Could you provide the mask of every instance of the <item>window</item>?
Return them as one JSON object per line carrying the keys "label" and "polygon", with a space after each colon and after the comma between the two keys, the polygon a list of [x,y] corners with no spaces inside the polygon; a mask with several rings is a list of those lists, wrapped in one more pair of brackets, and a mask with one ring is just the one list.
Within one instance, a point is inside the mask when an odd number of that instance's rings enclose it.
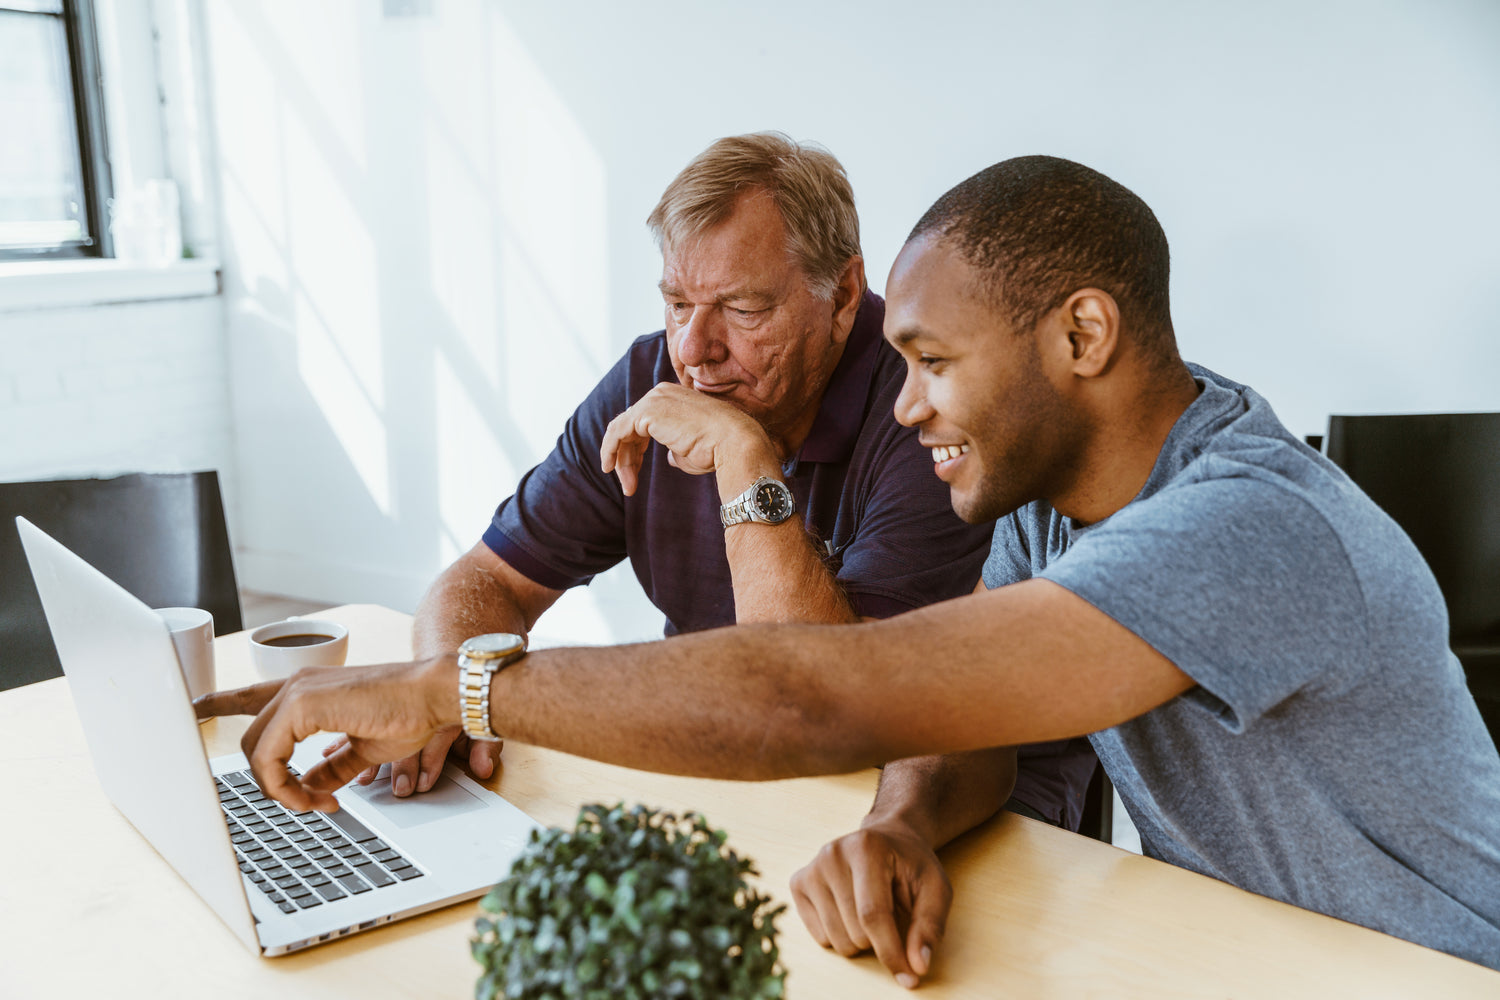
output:
{"label": "window", "polygon": [[106,206],[110,193],[92,3],[88,0],[0,0],[0,147],[0,260],[108,256],[109,252]]}

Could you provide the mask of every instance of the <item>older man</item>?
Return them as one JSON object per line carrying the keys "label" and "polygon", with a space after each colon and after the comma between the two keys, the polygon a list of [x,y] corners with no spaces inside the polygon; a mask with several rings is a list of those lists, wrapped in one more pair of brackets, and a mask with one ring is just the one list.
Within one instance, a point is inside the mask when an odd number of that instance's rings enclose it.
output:
{"label": "older man", "polygon": [[[968,792],[991,787],[1009,765],[1003,746],[1088,733],[1137,822],[1147,854],[1251,890],[1500,968],[1500,761],[1448,645],[1443,597],[1413,544],[1343,473],[1292,436],[1253,390],[1179,360],[1167,301],[1168,244],[1150,208],[1118,183],[1064,159],[1028,157],[995,165],[946,194],[918,225],[893,267],[886,332],[909,366],[896,412],[931,448],[956,510],[974,523],[1001,517],[980,592],[880,622],[837,628],[779,624],[727,629],[632,647],[546,651],[514,659],[480,690],[454,694],[462,668],[453,650],[420,663],[304,672],[288,682],[206,697],[200,711],[260,710],[243,743],[266,792],[298,808],[336,808],[330,790],[370,763],[404,754],[471,705],[483,724],[520,740],[644,769],[757,779],[837,771],[890,760],[875,809],[879,830],[799,879],[798,902],[813,934],[848,951],[868,943],[905,984],[927,971],[949,902],[932,849],[977,819]],[[298,778],[284,767],[296,740],[322,729],[355,737],[341,753]],[[912,914],[906,929],[895,919],[895,900]]]}
{"label": "older man", "polygon": [[[866,287],[853,194],[842,167],[832,155],[774,132],[719,139],[670,183],[647,221],[663,252],[664,330],[638,339],[571,417],[554,450],[499,507],[483,540],[439,577],[417,611],[414,644],[418,656],[437,655],[480,633],[526,633],[562,593],[627,557],[651,601],[665,614],[667,635],[748,622],[848,623],[887,616],[965,593],[975,584],[989,541],[989,525],[969,526],[955,516],[913,429],[901,427],[891,414],[903,373],[900,358],[881,338],[885,304]],[[1001,774],[991,792],[1024,814],[1077,828],[1084,789],[1097,762],[1085,740],[1027,748],[1017,775]],[[454,727],[392,769],[397,796],[430,788],[455,737],[462,754],[466,740]],[[476,741],[467,753],[481,778],[491,774],[498,744]]]}

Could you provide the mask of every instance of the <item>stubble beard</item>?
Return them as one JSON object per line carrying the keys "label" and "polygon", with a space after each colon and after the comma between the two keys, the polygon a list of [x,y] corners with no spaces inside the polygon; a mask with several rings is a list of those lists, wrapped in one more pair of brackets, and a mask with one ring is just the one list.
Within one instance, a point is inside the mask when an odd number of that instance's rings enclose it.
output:
{"label": "stubble beard", "polygon": [[1050,494],[1049,486],[1066,477],[1066,466],[1076,448],[1074,418],[1066,404],[1041,374],[1039,366],[1030,373],[1032,377],[1011,391],[1025,396],[1013,403],[1008,416],[1002,416],[994,405],[979,414],[978,425],[985,433],[971,439],[971,455],[982,460],[982,454],[998,454],[998,462],[983,464],[968,498],[961,498],[956,489],[951,490],[951,503],[958,516],[971,525],[1001,519],[1033,502],[1046,499]]}

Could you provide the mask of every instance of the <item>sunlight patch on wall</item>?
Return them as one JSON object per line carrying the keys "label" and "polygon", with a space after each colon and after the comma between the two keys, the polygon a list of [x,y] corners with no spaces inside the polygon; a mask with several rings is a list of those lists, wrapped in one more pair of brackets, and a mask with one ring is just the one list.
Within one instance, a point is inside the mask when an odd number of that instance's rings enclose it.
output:
{"label": "sunlight patch on wall", "polygon": [[[379,322],[374,241],[357,202],[366,187],[364,109],[356,8],[345,4],[283,8],[265,5],[224,6],[208,19],[215,76],[234,85],[219,87],[215,96],[226,228],[234,255],[228,289],[234,314],[266,325],[242,324],[233,327],[254,353],[240,359],[243,371],[264,365],[265,381],[257,388],[262,397],[242,404],[242,414],[274,409],[280,392],[291,407],[305,386],[376,508],[390,516],[393,494],[384,409],[385,377]],[[263,451],[292,444],[261,428],[249,427],[240,432],[253,463]],[[286,331],[285,355],[273,340],[258,345],[249,339],[250,332]]]}
{"label": "sunlight patch on wall", "polygon": [[508,398],[526,401],[530,418],[521,427],[533,452],[542,456],[550,450],[562,423],[615,360],[610,333],[605,170],[603,161],[543,72],[502,19],[494,17],[489,26],[494,70],[491,130],[499,138],[493,188],[497,198],[501,245],[500,274],[501,331],[508,353],[501,384]]}
{"label": "sunlight patch on wall", "polygon": [[[290,115],[284,128],[289,214],[291,221],[290,255],[300,284],[326,332],[332,336],[347,367],[375,408],[384,405],[383,351],[377,302],[375,246],[366,222],[351,201],[347,182],[338,176],[316,146],[304,120]],[[316,371],[303,375],[316,377]]]}
{"label": "sunlight patch on wall", "polygon": [[[236,16],[253,45],[240,45],[246,49],[260,49],[296,71],[292,79],[281,79],[281,88],[289,90],[304,119],[317,121],[319,130],[359,169],[367,167],[366,98],[362,60],[368,57],[369,44],[360,24],[379,25],[377,13],[372,6],[353,0],[328,1],[317,3],[274,4],[264,3],[230,5],[229,13]],[[264,97],[270,91],[259,91],[236,83],[241,94]],[[260,137],[269,133],[257,131],[250,134]]]}
{"label": "sunlight patch on wall", "polygon": [[453,359],[479,374],[491,387],[497,384],[503,356],[497,306],[497,268],[493,227],[487,206],[493,206],[494,194],[480,185],[470,167],[470,152],[459,147],[460,140],[451,133],[430,127],[426,139],[426,198],[431,292],[448,319],[463,357]]}
{"label": "sunlight patch on wall", "polygon": [[267,276],[282,286],[286,283],[285,262],[279,250],[286,240],[281,133],[282,101],[272,98],[276,91],[274,73],[256,47],[243,44],[222,18],[208,19],[212,43],[211,58],[219,75],[237,82],[236,88],[222,88],[216,96],[215,116],[222,122],[217,134],[219,158],[234,187],[225,189],[225,230],[238,245],[248,232],[256,248],[238,263],[256,271],[243,274],[231,269],[227,277],[241,280],[246,287],[254,288],[257,276]]}
{"label": "sunlight patch on wall", "polygon": [[435,439],[439,517],[441,525],[440,560],[444,566],[475,544],[487,526],[496,504],[513,492],[523,469],[510,462],[480,410],[500,405],[493,399],[475,401],[447,358],[439,354],[434,363]]}
{"label": "sunlight patch on wall", "polygon": [[334,171],[301,117],[289,116],[283,130],[291,228],[289,254],[298,282],[294,311],[298,350],[298,371],[382,514],[392,515],[392,498],[384,407],[384,357],[376,283],[375,245],[364,219],[350,199],[349,184]]}
{"label": "sunlight patch on wall", "polygon": [[386,424],[382,415],[338,342],[306,295],[299,291],[294,300],[298,373],[358,474],[371,499],[384,515],[393,513]]}
{"label": "sunlight patch on wall", "polygon": [[495,384],[503,352],[499,343],[497,299],[495,149],[504,139],[488,128],[489,84],[496,60],[486,43],[486,4],[467,3],[445,6],[442,18],[426,20],[420,36],[420,66],[416,73],[423,85],[422,128],[417,145],[424,159],[425,183],[420,195],[424,199],[427,255],[425,276],[459,343],[448,347],[461,351],[454,364]]}

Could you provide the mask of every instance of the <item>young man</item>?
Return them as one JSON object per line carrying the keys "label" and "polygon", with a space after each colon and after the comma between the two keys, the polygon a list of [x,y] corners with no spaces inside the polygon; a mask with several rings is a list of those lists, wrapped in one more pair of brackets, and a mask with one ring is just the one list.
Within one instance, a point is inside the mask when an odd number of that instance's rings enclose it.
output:
{"label": "young man", "polygon": [[[302,673],[289,682],[205,697],[202,712],[260,711],[243,743],[267,792],[297,808],[334,807],[329,791],[374,762],[396,758],[460,716],[462,701],[505,736],[639,768],[721,777],[771,778],[889,764],[867,829],[798,876],[795,894],[813,935],[846,951],[869,944],[906,985],[927,971],[949,902],[933,850],[992,809],[970,805],[969,789],[989,787],[1017,744],[1088,734],[1137,823],[1148,854],[1261,893],[1500,968],[1500,760],[1447,644],[1445,605],[1431,575],[1407,537],[1331,464],[1293,438],[1254,391],[1178,359],[1167,303],[1167,242],[1149,208],[1116,182],[1068,160],[1029,156],[990,167],[943,196],[918,225],[891,271],[885,333],[908,362],[896,417],[919,430],[958,513],[972,522],[1001,517],[978,592],[879,622],[843,628],[787,625],[727,629],[640,646],[533,653],[492,674],[487,695],[454,696],[460,670],[452,651],[418,663]],[[355,739],[321,767],[295,778],[284,767],[295,741],[320,729],[346,731]],[[913,914],[904,936],[893,915],[893,883]]]}

